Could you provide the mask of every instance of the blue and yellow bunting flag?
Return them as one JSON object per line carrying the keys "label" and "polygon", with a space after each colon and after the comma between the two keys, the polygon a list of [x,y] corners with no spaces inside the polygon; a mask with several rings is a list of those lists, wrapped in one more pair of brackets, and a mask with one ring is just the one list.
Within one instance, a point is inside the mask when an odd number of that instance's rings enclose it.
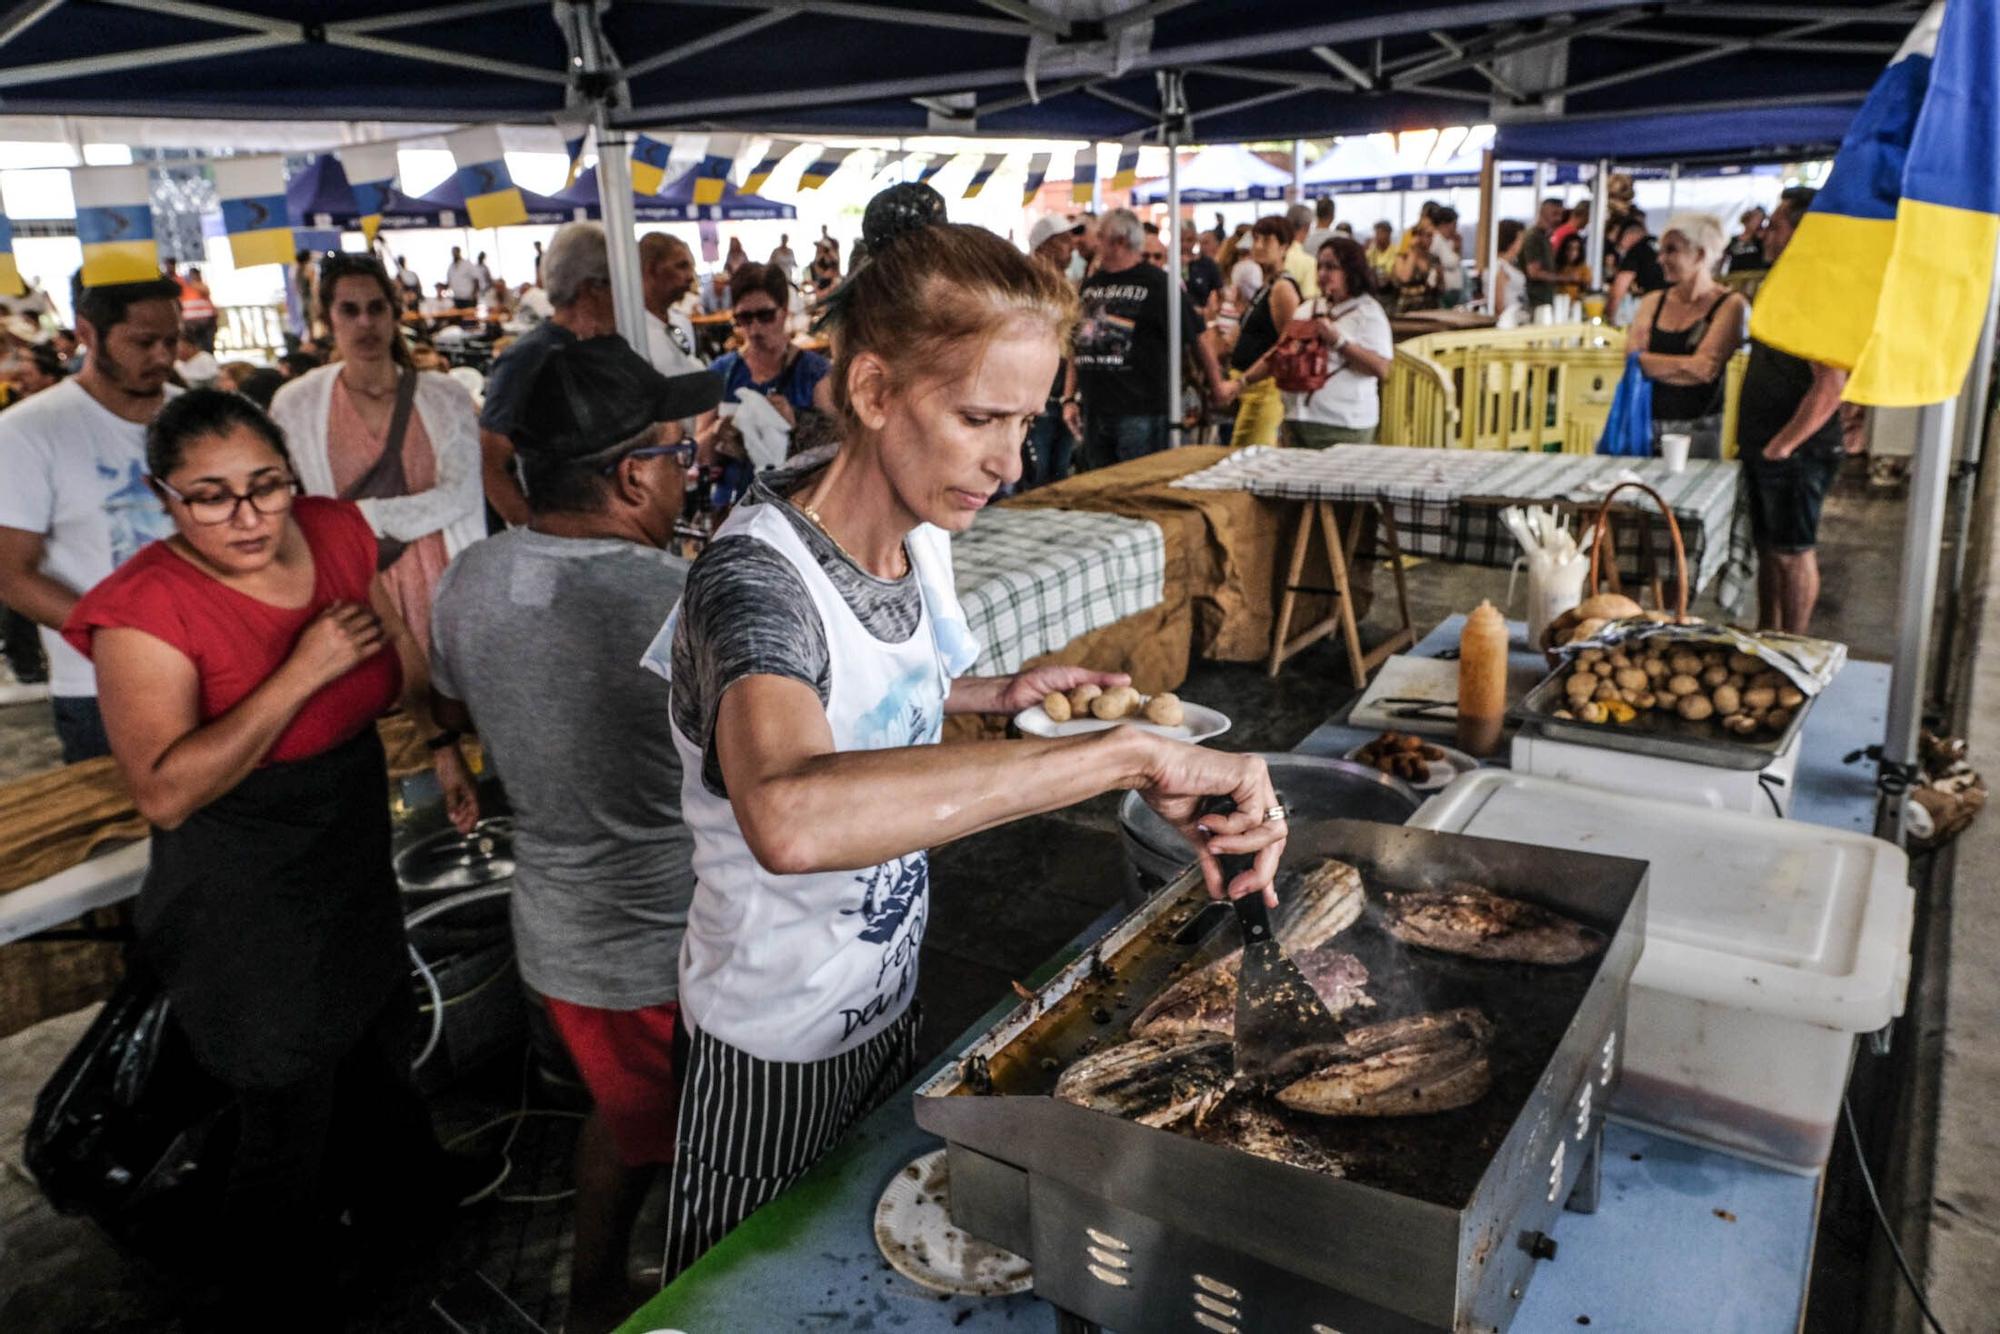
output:
{"label": "blue and yellow bunting flag", "polygon": [[567,165],[563,189],[567,190],[575,183],[583,168],[585,148],[590,126],[586,125],[573,127],[562,127]]}
{"label": "blue and yellow bunting flag", "polygon": [[219,158],[210,167],[218,195],[225,234],[229,242],[234,266],[239,269],[265,264],[293,263],[296,251],[286,205],[283,160],[275,156]]}
{"label": "blue and yellow bunting flag", "polygon": [[145,166],[84,167],[72,171],[72,187],[75,200],[77,233],[82,251],[82,285],[91,287],[150,280],[161,275],[150,205],[149,171]]}
{"label": "blue and yellow bunting flag", "polygon": [[783,161],[793,150],[801,146],[798,141],[785,139],[773,139],[763,154],[749,170],[742,185],[742,192],[750,194],[758,193]]}
{"label": "blue and yellow bunting flag", "polygon": [[18,297],[26,294],[26,288],[20,277],[17,261],[12,251],[12,234],[11,223],[4,215],[0,215],[0,297]]}
{"label": "blue and yellow bunting flag", "polygon": [[457,180],[463,191],[468,222],[475,228],[501,227],[523,223],[528,219],[523,194],[511,179],[498,129],[490,126],[468,128],[446,137],[446,141],[457,166]]}
{"label": "blue and yellow bunting flag", "polygon": [[874,176],[878,179],[894,174],[895,182],[903,181],[902,166],[912,154],[907,150],[885,150],[874,171]]}
{"label": "blue and yellow bunting flag", "polygon": [[720,203],[737,151],[741,148],[742,135],[711,135],[695,172],[692,201],[695,206],[708,206]]}
{"label": "blue and yellow bunting flag", "polygon": [[1075,152],[1071,192],[1072,202],[1082,205],[1094,205],[1097,174],[1097,149],[1095,144],[1090,144]]}
{"label": "blue and yellow bunting flag", "polygon": [[1137,185],[1140,148],[1136,143],[1121,145],[1115,171],[1110,184],[1113,189],[1128,190],[1133,188]]}
{"label": "blue and yellow bunting flag", "polygon": [[1758,293],[1752,316],[1752,336],[1795,355],[1850,370],[1844,395],[1849,401],[1880,406],[1912,406],[1940,402],[1959,393],[1990,303],[1994,254],[2000,239],[2000,100],[1992,76],[2000,66],[2000,16],[1991,0],[1952,0],[1933,4],[1878,81],[1847,132],[1826,183]]}
{"label": "blue and yellow bunting flag", "polygon": [[986,185],[1005,160],[1006,154],[987,154],[982,157],[981,161],[973,173],[963,196],[965,198],[977,198],[983,191]]}
{"label": "blue and yellow bunting flag", "polygon": [[804,191],[817,190],[838,171],[847,158],[858,150],[851,148],[824,149],[803,172],[800,179],[800,189]]}
{"label": "blue and yellow bunting flag", "polygon": [[1046,152],[1032,154],[1025,178],[1022,203],[1025,208],[1033,202],[1041,189],[1049,169],[1052,155]]}
{"label": "blue and yellow bunting flag", "polygon": [[944,169],[952,160],[952,155],[946,154],[933,154],[919,171],[917,178],[918,183],[927,183]]}
{"label": "blue and yellow bunting flag", "polygon": [[630,172],[633,189],[638,194],[648,196],[657,194],[666,179],[672,144],[641,133],[635,137],[630,156]]}
{"label": "blue and yellow bunting flag", "polygon": [[359,145],[342,149],[338,156],[355,200],[360,227],[368,244],[372,246],[400,172],[397,145],[388,143]]}

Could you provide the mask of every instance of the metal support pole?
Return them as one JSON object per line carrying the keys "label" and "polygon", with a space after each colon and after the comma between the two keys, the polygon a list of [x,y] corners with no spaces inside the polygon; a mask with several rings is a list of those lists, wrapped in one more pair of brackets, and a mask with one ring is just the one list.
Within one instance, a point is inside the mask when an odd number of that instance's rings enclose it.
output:
{"label": "metal support pole", "polygon": [[1926,663],[1935,606],[1951,464],[1957,399],[1921,407],[1909,494],[1909,513],[1896,619],[1896,646],[1878,785],[1881,793],[1877,824],[1878,835],[1900,844],[1904,841],[1904,801],[1915,768],[1927,677]]}
{"label": "metal support pole", "polygon": [[1608,159],[1600,159],[1597,163],[1593,182],[1592,211],[1586,242],[1587,249],[1586,258],[1592,278],[1592,288],[1603,286],[1604,241],[1608,224],[1608,181],[1611,165]]}
{"label": "metal support pole", "polygon": [[1167,295],[1168,389],[1169,446],[1174,447],[1181,443],[1183,412],[1182,368],[1184,363],[1182,344],[1182,303],[1180,297],[1184,280],[1181,241],[1182,226],[1178,166],[1179,132],[1176,128],[1169,130],[1166,137],[1169,150],[1167,198],[1169,211],[1167,243],[1169,291]]}
{"label": "metal support pole", "polygon": [[607,117],[600,116],[597,126],[598,176],[602,224],[606,237],[618,331],[632,347],[645,356],[649,348],[636,231],[636,216],[630,170],[631,132],[611,126]]}
{"label": "metal support pole", "polygon": [[1669,165],[1667,213],[1671,217],[1675,209],[1677,201],[1677,194],[1681,168],[1679,163],[1675,162]]}
{"label": "metal support pole", "polygon": [[1291,173],[1290,192],[1290,202],[1295,204],[1304,202],[1303,189],[1303,148],[1302,141],[1296,138],[1291,141],[1290,154],[1290,169]]}
{"label": "metal support pole", "polygon": [[1946,611],[1938,660],[1933,664],[1934,694],[1943,699],[1948,693],[1956,654],[1964,633],[1965,575],[1971,525],[1989,416],[1985,407],[1992,376],[1996,334],[1995,296],[2000,294],[2000,269],[1996,270],[1996,279],[1989,291],[1987,312],[1957,405],[1957,428],[1951,473],[1954,479],[1951,520],[1952,562],[1946,589]]}

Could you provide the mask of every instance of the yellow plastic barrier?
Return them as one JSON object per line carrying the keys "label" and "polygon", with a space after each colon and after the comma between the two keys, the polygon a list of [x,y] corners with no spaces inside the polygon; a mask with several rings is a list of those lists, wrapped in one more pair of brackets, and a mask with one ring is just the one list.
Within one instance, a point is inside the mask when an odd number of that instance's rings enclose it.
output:
{"label": "yellow plastic barrier", "polygon": [[[1424,335],[1396,344],[1393,371],[1383,387],[1381,440],[1428,447],[1591,453],[1601,433],[1625,365],[1624,332],[1604,325],[1575,324],[1498,330],[1463,330]],[[1734,457],[1737,405],[1747,353],[1731,359],[1726,375],[1722,437],[1724,457]]]}

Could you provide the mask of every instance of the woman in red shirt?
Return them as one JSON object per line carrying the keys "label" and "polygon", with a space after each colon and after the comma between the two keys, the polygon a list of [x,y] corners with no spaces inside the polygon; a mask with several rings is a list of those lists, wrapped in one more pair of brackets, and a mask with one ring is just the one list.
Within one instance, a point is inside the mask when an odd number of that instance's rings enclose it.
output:
{"label": "woman in red shirt", "polygon": [[[63,633],[95,662],[112,751],[139,809],[154,826],[149,869],[137,906],[134,963],[158,976],[199,1062],[236,1093],[242,1132],[226,1189],[217,1255],[225,1326],[249,1328],[302,1308],[280,1292],[345,1208],[359,1231],[441,1222],[451,1173],[408,1074],[414,1018],[399,894],[391,865],[387,771],[374,720],[399,699],[431,733],[424,660],[390,605],[376,572],[376,539],[353,503],[300,496],[280,430],[249,400],[219,390],[194,390],[167,404],[148,432],[149,476],[178,533],[145,548],[77,603]],[[451,734],[430,743],[455,822],[467,829],[478,815],[470,778]]]}

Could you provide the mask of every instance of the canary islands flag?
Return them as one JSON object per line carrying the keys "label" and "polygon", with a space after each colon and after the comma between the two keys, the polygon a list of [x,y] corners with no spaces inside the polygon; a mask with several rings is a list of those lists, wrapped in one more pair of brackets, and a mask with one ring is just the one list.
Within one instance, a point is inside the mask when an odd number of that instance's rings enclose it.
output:
{"label": "canary islands flag", "polygon": [[671,154],[672,144],[641,133],[635,137],[630,156],[630,172],[633,189],[640,195],[653,195],[658,193],[665,179]]}
{"label": "canary islands flag", "polygon": [[1076,151],[1072,176],[1072,202],[1089,206],[1094,202],[1097,173],[1097,151],[1095,143]]}
{"label": "canary islands flag", "polygon": [[1138,179],[1139,147],[1137,143],[1121,145],[1116,167],[1111,183],[1113,189],[1129,190],[1135,187]]}
{"label": "canary islands flag", "polygon": [[457,180],[464,194],[467,219],[473,228],[499,227],[524,223],[527,219],[527,208],[520,190],[511,179],[498,129],[489,125],[460,131],[447,137],[446,143],[457,165]]}
{"label": "canary islands flag", "polygon": [[1052,155],[1048,153],[1036,153],[1031,156],[1026,175],[1022,202],[1024,207],[1032,203],[1041,189],[1048,171]]}
{"label": "canary islands flag", "polygon": [[26,294],[26,288],[19,275],[18,265],[12,250],[12,238],[11,223],[4,215],[0,215],[0,297],[18,297]]}
{"label": "canary islands flag", "polygon": [[283,264],[293,262],[296,252],[286,205],[283,160],[274,156],[217,159],[209,167],[217,190],[225,233],[229,241],[234,266],[239,269],[265,264]]}
{"label": "canary islands flag", "polygon": [[1005,154],[986,154],[973,173],[963,196],[965,198],[977,198],[982,192],[988,182],[1005,160]]}
{"label": "canary islands flag", "polygon": [[748,172],[742,187],[743,192],[754,194],[760,191],[785,158],[800,145],[798,141],[783,139],[773,139],[764,153]]}
{"label": "canary islands flag", "polygon": [[1752,336],[1792,354],[1850,370],[1845,398],[1880,406],[1912,406],[1942,401],[1959,393],[1989,304],[1996,242],[2000,242],[2000,94],[1993,77],[2000,68],[2000,17],[1992,0],[1953,0],[1933,4],[1875,86],[1847,132],[1828,179],[1755,299]]}
{"label": "canary islands flag", "polygon": [[825,150],[803,171],[800,181],[801,190],[815,190],[824,185],[856,149],[846,148]]}
{"label": "canary islands flag", "polygon": [[932,156],[919,171],[917,178],[918,183],[927,183],[944,169],[952,161],[952,156],[947,154],[937,154]]}
{"label": "canary islands flag", "polygon": [[574,184],[582,170],[584,162],[584,150],[589,128],[588,124],[564,129],[564,147],[567,160],[567,167],[563,189],[567,190]]}
{"label": "canary islands flag", "polygon": [[77,232],[83,255],[82,284],[91,287],[150,280],[161,276],[150,206],[149,171],[143,166],[78,168],[72,172]]}
{"label": "canary islands flag", "polygon": [[695,170],[692,203],[697,206],[708,206],[720,203],[738,150],[741,146],[742,135],[711,135],[702,158]]}
{"label": "canary islands flag", "polygon": [[372,246],[395,188],[400,169],[397,147],[393,144],[366,144],[342,149],[338,156],[355,200],[359,224],[366,240]]}

